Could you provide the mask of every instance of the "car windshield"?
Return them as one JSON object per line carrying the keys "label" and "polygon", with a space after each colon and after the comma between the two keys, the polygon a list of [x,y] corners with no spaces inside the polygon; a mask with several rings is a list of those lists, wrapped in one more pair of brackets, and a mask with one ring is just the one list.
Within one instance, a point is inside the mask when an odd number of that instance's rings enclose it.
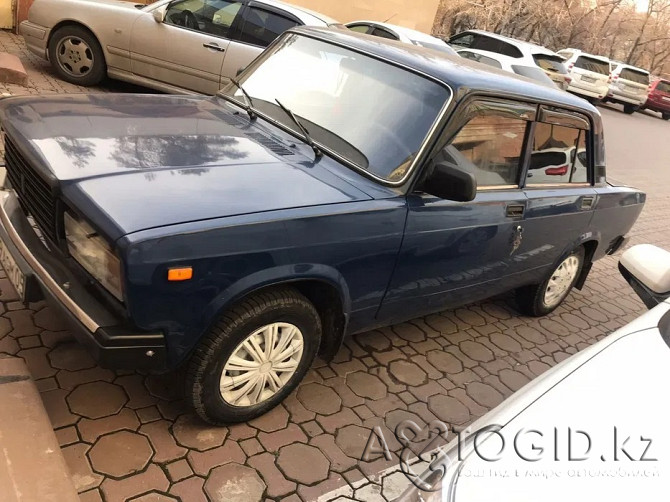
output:
{"label": "car windshield", "polygon": [[620,73],[619,78],[641,84],[648,85],[649,83],[649,76],[647,73],[629,68],[623,68]]}
{"label": "car windshield", "polygon": [[537,65],[544,70],[564,74],[568,72],[563,64],[563,60],[560,56],[556,55],[542,54],[534,54],[533,57],[534,60]]}
{"label": "car windshield", "polygon": [[605,75],[609,75],[610,70],[609,68],[609,64],[605,61],[585,56],[581,56],[577,58],[574,67]]}
{"label": "car windshield", "polygon": [[[306,129],[314,142],[328,153],[332,153],[346,160],[354,166],[388,182],[399,182],[403,180],[442,109],[450,98],[450,90],[445,86],[413,72],[339,46],[305,36],[289,33],[257,59],[240,79],[240,83],[251,98],[255,110],[301,135],[300,129],[279,105],[278,101],[293,113]],[[244,95],[234,84],[222,91],[245,107]]]}
{"label": "car windshield", "polygon": [[666,93],[670,93],[670,82],[663,81],[659,81],[656,87],[656,90],[662,92]]}

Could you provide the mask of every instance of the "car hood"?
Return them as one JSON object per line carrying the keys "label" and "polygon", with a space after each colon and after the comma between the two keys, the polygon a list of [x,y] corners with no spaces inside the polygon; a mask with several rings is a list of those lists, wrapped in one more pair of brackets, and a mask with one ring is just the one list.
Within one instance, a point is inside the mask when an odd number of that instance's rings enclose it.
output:
{"label": "car hood", "polygon": [[[440,482],[440,489],[432,493],[409,490],[399,500],[406,502],[421,500],[487,501],[586,500],[596,499],[609,501],[658,500],[670,485],[670,435],[667,431],[667,404],[663,389],[670,376],[670,348],[665,340],[670,339],[670,303],[666,302],[604,339],[546,372],[461,433],[462,441],[461,462],[457,459],[458,445],[453,441],[447,448],[451,457],[446,474]],[[488,427],[494,428],[499,432],[479,433],[477,450],[473,448],[475,432]]]}
{"label": "car hood", "polygon": [[370,197],[324,167],[331,159],[324,159],[316,164],[298,152],[298,148],[276,136],[260,121],[252,125],[246,115],[233,114],[232,108],[217,98],[155,95],[127,95],[100,94],[31,98],[12,98],[0,101],[0,119],[7,139],[26,161],[38,171],[66,201],[98,224],[113,240],[125,234],[159,226],[258,212],[369,199]]}

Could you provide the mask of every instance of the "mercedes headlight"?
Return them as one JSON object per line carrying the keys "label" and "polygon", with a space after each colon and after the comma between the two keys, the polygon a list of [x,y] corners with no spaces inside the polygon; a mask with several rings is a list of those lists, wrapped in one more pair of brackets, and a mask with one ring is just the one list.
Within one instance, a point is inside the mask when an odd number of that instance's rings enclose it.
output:
{"label": "mercedes headlight", "polygon": [[68,250],[70,254],[78,263],[113,295],[122,302],[121,269],[120,261],[116,256],[108,244],[89,224],[73,215],[66,212],[64,216],[64,225]]}

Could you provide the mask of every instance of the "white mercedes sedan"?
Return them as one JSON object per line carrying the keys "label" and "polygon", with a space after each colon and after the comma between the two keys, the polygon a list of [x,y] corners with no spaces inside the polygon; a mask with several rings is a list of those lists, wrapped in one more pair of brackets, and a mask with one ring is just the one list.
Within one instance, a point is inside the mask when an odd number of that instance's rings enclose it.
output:
{"label": "white mercedes sedan", "polygon": [[71,83],[84,86],[97,85],[106,76],[156,89],[165,92],[214,94],[231,80],[285,30],[299,25],[330,26],[338,23],[321,14],[273,0],[161,0],[146,6],[118,0],[35,0],[29,11],[28,19],[20,24],[20,31],[30,51],[50,62],[60,78]]}

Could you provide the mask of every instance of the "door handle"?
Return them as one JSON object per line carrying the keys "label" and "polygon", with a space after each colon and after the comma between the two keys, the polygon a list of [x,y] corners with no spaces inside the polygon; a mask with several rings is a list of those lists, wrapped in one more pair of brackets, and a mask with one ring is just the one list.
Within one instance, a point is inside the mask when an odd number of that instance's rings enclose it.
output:
{"label": "door handle", "polygon": [[583,197],[581,203],[581,209],[583,210],[587,210],[592,209],[593,206],[595,201],[595,197]]}
{"label": "door handle", "polygon": [[210,49],[213,49],[220,52],[224,52],[225,50],[225,48],[219,46],[215,43],[211,42],[209,43],[203,43],[203,47]]}
{"label": "door handle", "polygon": [[525,206],[521,204],[511,204],[506,207],[506,216],[509,217],[517,218],[523,216],[525,208]]}

